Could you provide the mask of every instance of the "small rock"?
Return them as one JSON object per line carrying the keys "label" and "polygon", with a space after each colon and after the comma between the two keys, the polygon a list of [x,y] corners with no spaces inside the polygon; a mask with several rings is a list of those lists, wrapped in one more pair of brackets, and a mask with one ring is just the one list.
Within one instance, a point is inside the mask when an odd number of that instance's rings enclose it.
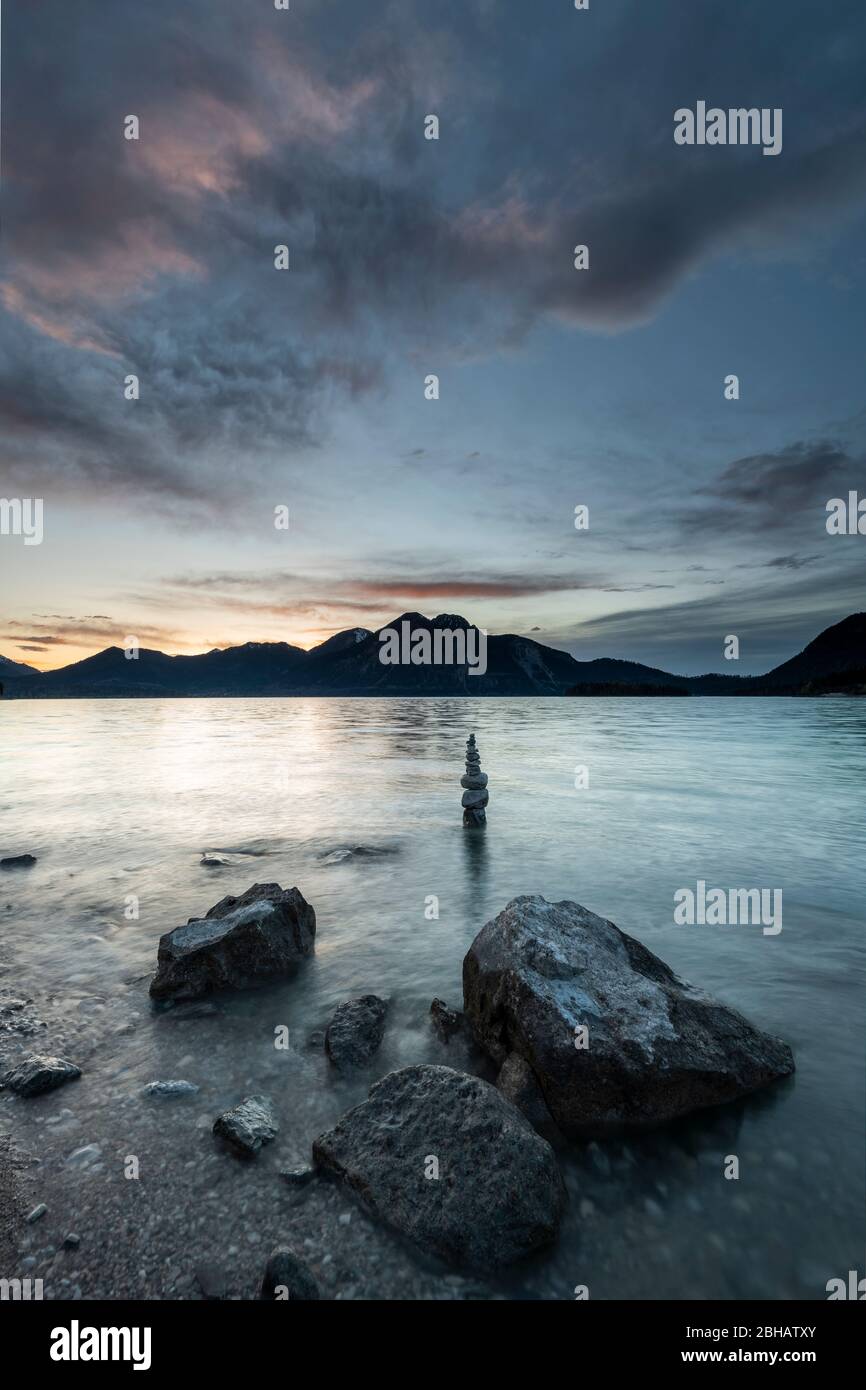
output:
{"label": "small rock", "polygon": [[71,1232],[64,1237],[63,1246],[66,1249],[77,1249],[81,1242],[80,1236],[77,1233]]}
{"label": "small rock", "polygon": [[143,1089],[143,1095],[152,1097],[174,1098],[193,1095],[199,1092],[200,1086],[185,1080],[158,1080],[147,1084]]}
{"label": "small rock", "polygon": [[37,861],[36,857],[28,853],[20,855],[7,857],[0,860],[0,869],[12,870],[12,869],[32,867]]}
{"label": "small rock", "polygon": [[369,1062],[380,1046],[384,1033],[387,1008],[386,1002],[374,995],[367,995],[358,999],[345,1002],[339,1005],[326,1031],[325,1040],[325,1049],[332,1064],[339,1069],[344,1069],[364,1065]]}
{"label": "small rock", "polygon": [[39,1220],[46,1214],[48,1209],[46,1203],[40,1203],[27,1215],[26,1220],[28,1224],[32,1224]]}
{"label": "small rock", "polygon": [[29,1054],[23,1058],[0,1078],[0,1083],[15,1093],[25,1097],[32,1097],[54,1089],[81,1076],[81,1069],[74,1064],[61,1058],[43,1055]]}
{"label": "small rock", "polygon": [[556,1127],[546,1105],[542,1091],[531,1068],[525,1060],[516,1053],[510,1053],[503,1064],[496,1079],[496,1085],[502,1094],[523,1113],[536,1130],[543,1133],[554,1131]]}
{"label": "small rock", "polygon": [[443,1043],[448,1043],[451,1038],[465,1029],[465,1017],[460,1011],[449,1008],[445,1002],[437,997],[431,1002],[430,1013],[431,1023],[437,1035]]}
{"label": "small rock", "polygon": [[102,1149],[94,1143],[81,1147],[74,1151],[66,1160],[67,1164],[78,1167],[87,1168],[98,1162],[102,1156]]}
{"label": "small rock", "polygon": [[317,1175],[317,1170],[312,1167],[304,1167],[306,1168],[289,1169],[280,1171],[280,1177],[289,1186],[296,1189],[306,1187]]}
{"label": "small rock", "polygon": [[290,1250],[279,1248],[273,1251],[268,1261],[259,1297],[266,1301],[317,1301],[320,1296],[318,1285],[307,1265]]}
{"label": "small rock", "polygon": [[268,1098],[259,1095],[245,1098],[240,1104],[219,1116],[213,1126],[213,1133],[227,1142],[243,1156],[253,1157],[262,1146],[272,1141],[277,1135],[279,1128],[271,1103]]}

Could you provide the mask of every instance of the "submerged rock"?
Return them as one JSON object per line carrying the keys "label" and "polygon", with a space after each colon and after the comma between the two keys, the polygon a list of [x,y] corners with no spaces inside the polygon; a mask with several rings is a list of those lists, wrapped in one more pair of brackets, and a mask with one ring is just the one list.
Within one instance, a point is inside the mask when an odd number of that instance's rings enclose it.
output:
{"label": "submerged rock", "polygon": [[143,1094],[148,1097],[167,1098],[178,1098],[197,1094],[200,1089],[198,1085],[185,1080],[158,1080],[144,1085]]}
{"label": "submerged rock", "polygon": [[301,1189],[309,1185],[318,1175],[316,1168],[311,1166],[292,1169],[285,1169],[280,1171],[280,1178],[292,1189]]}
{"label": "submerged rock", "polygon": [[574,902],[550,903],[540,896],[517,897],[478,934],[463,962],[464,1005],[477,1042],[500,1064],[513,1053],[529,1064],[558,1127],[569,1136],[600,1136],[656,1125],[698,1109],[732,1101],[794,1071],[794,1060],[788,1044],[755,1028],[744,1017],[683,981],[636,940]]}
{"label": "submerged rock", "polygon": [[281,1248],[273,1251],[268,1261],[259,1297],[261,1300],[316,1301],[320,1296],[319,1289],[315,1279],[306,1263],[290,1250]]}
{"label": "submerged rock", "polygon": [[248,988],[292,973],[303,958],[313,953],[316,925],[315,912],[296,887],[284,891],[279,884],[255,884],[240,897],[225,897],[209,911],[204,919],[194,919],[160,937],[157,972],[149,988],[152,998],[194,999],[217,990]]}
{"label": "submerged rock", "polygon": [[24,1057],[0,1077],[0,1084],[17,1094],[29,1098],[52,1090],[80,1076],[82,1071],[78,1066],[64,1059],[51,1056],[30,1054]]}
{"label": "submerged rock", "polygon": [[415,1065],[391,1073],[373,1086],[367,1100],[344,1115],[334,1128],[313,1142],[314,1162],[340,1177],[368,1211],[433,1253],[454,1264],[487,1270],[505,1265],[554,1240],[566,1196],[551,1146],[534,1132],[522,1115],[487,1082],[443,1066]]}
{"label": "submerged rock", "polygon": [[25,868],[33,866],[37,861],[36,857],[28,853],[22,855],[6,857],[0,860],[0,869],[4,869],[8,870],[20,868]]}
{"label": "submerged rock", "polygon": [[213,1124],[213,1133],[227,1142],[237,1151],[248,1158],[254,1156],[262,1146],[272,1141],[280,1130],[270,1100],[263,1096],[252,1096],[244,1099],[241,1103],[220,1115]]}
{"label": "submerged rock", "polygon": [[325,1049],[332,1064],[340,1070],[365,1065],[377,1051],[384,1035],[387,1003],[375,995],[367,995],[355,1000],[347,1001],[339,1005],[325,1033]]}

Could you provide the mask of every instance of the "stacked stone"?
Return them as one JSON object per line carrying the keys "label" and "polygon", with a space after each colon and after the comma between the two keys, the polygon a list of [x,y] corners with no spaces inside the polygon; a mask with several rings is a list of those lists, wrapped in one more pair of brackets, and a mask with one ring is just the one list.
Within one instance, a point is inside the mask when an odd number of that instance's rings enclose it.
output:
{"label": "stacked stone", "polygon": [[485,809],[490,798],[487,789],[488,776],[480,770],[480,756],[476,743],[474,734],[471,734],[466,745],[466,771],[460,782],[464,790],[462,799],[463,813],[463,825],[467,827],[484,825],[486,821]]}

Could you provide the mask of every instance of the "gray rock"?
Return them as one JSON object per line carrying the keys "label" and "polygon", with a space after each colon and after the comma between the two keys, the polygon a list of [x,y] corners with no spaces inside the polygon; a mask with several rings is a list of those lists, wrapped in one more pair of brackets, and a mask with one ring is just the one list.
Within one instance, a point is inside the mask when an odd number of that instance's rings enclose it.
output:
{"label": "gray rock", "polygon": [[486,788],[488,783],[488,774],[480,772],[468,772],[461,777],[460,782],[461,786],[467,789],[476,790],[480,790]]}
{"label": "gray rock", "polygon": [[143,1089],[143,1094],[148,1097],[175,1098],[190,1096],[198,1093],[200,1086],[185,1080],[159,1080],[147,1084]]}
{"label": "gray rock", "polygon": [[369,1062],[380,1046],[384,1034],[387,1003],[375,995],[367,995],[358,999],[345,1002],[338,1006],[325,1034],[325,1049],[332,1064],[340,1070],[363,1065]]}
{"label": "gray rock", "polygon": [[0,1077],[0,1084],[17,1094],[29,1098],[57,1088],[67,1082],[80,1077],[81,1071],[78,1066],[62,1058],[44,1055],[28,1054]]}
{"label": "gray rock", "polygon": [[99,1145],[93,1143],[80,1147],[71,1153],[66,1160],[67,1165],[87,1170],[99,1164],[102,1157],[102,1151]]}
{"label": "gray rock", "polygon": [[213,1124],[213,1133],[223,1139],[241,1154],[247,1157],[253,1157],[262,1146],[272,1141],[280,1130],[271,1103],[265,1096],[252,1096],[246,1098],[238,1105],[220,1115]]}
{"label": "gray rock", "polygon": [[[783,1041],[756,1030],[744,1017],[679,979],[661,960],[612,924],[573,902],[550,903],[540,896],[516,898],[478,934],[463,962],[464,1008],[478,1043],[500,1064],[513,1052],[530,1064],[557,1125],[569,1136],[586,1137],[647,1128],[699,1109],[732,1101],[794,1071],[792,1050]],[[577,1028],[589,1029],[589,1047],[575,1047]]]}
{"label": "gray rock", "polygon": [[503,1266],[554,1240],[566,1198],[563,1183],[550,1145],[534,1131],[522,1115],[487,1082],[446,1067],[418,1065],[392,1072],[373,1086],[366,1101],[343,1116],[336,1126],[313,1142],[313,1161],[341,1178],[366,1209],[427,1250],[452,1263],[484,1270]]}
{"label": "gray rock", "polygon": [[313,952],[316,926],[315,912],[296,887],[285,891],[277,884],[254,885],[239,898],[228,896],[211,908],[204,919],[194,919],[160,937],[157,972],[149,990],[154,998],[192,999],[223,989],[243,989],[293,973],[302,959]]}
{"label": "gray rock", "polygon": [[320,1296],[318,1285],[307,1265],[290,1250],[281,1248],[273,1251],[268,1261],[259,1297],[267,1301],[317,1301]]}
{"label": "gray rock", "polygon": [[280,1170],[280,1177],[288,1186],[294,1189],[301,1189],[310,1184],[317,1177],[317,1169],[313,1167],[306,1167],[302,1168]]}
{"label": "gray rock", "polygon": [[486,807],[489,803],[489,794],[487,790],[467,790],[463,792],[462,799],[462,804],[464,808],[474,809]]}
{"label": "gray rock", "polygon": [[36,1207],[32,1209],[25,1219],[28,1224],[33,1224],[42,1218],[46,1214],[48,1209],[46,1203],[39,1203]]}
{"label": "gray rock", "polygon": [[37,861],[36,857],[31,854],[26,853],[18,856],[11,856],[0,859],[0,869],[9,870],[20,868],[25,868],[33,866]]}
{"label": "gray rock", "polygon": [[437,998],[432,1001],[430,1009],[431,1022],[435,1032],[442,1042],[448,1043],[453,1036],[464,1031],[466,1026],[464,1015],[458,1011],[449,1008],[443,1000]]}
{"label": "gray rock", "polygon": [[528,1063],[516,1053],[511,1053],[504,1062],[496,1079],[497,1089],[522,1112],[535,1129],[547,1136],[555,1132],[556,1128],[535,1075]]}
{"label": "gray rock", "polygon": [[70,1232],[64,1237],[63,1244],[63,1248],[68,1249],[75,1249],[79,1247],[81,1242],[81,1238],[76,1232]]}

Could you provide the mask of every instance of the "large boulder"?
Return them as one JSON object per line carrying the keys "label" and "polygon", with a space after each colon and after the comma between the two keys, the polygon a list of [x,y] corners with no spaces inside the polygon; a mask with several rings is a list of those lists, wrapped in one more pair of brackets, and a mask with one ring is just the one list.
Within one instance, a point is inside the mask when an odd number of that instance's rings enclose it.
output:
{"label": "large boulder", "polygon": [[255,884],[239,897],[228,896],[210,909],[204,919],[194,919],[160,937],[157,971],[149,990],[154,998],[192,999],[218,990],[248,988],[291,974],[303,958],[313,953],[316,927],[315,912],[296,887],[284,891],[279,884]]}
{"label": "large boulder", "polygon": [[475,1077],[441,1066],[415,1065],[388,1074],[371,1088],[368,1099],[344,1115],[334,1128],[313,1142],[313,1159],[319,1166],[339,1176],[367,1210],[430,1252],[454,1264],[484,1270],[503,1266],[554,1240],[566,1196],[552,1148],[493,1086]]}
{"label": "large boulder", "polygon": [[384,1034],[387,1005],[385,1001],[374,995],[366,995],[360,998],[342,1003],[337,1008],[325,1034],[325,1048],[330,1061],[340,1071],[368,1064],[378,1050]]}
{"label": "large boulder", "polygon": [[651,1127],[699,1109],[732,1101],[794,1071],[794,1060],[788,1044],[755,1028],[743,1016],[683,981],[636,940],[574,902],[548,903],[542,896],[517,897],[477,935],[463,962],[464,1008],[478,1043],[501,1065],[515,1053],[531,1067],[553,1118],[564,1133],[574,1137],[601,1136]]}

